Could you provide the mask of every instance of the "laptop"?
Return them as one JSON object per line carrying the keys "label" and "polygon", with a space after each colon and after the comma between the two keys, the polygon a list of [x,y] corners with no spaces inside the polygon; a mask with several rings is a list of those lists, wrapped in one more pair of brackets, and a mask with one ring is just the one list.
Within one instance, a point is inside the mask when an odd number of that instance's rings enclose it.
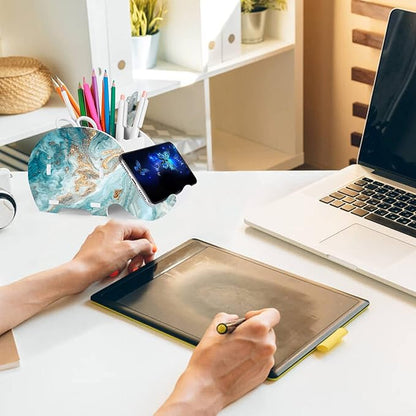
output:
{"label": "laptop", "polygon": [[287,196],[247,213],[244,220],[246,224],[412,295],[416,297],[416,13],[395,8],[390,14],[359,152],[357,164],[351,165]]}

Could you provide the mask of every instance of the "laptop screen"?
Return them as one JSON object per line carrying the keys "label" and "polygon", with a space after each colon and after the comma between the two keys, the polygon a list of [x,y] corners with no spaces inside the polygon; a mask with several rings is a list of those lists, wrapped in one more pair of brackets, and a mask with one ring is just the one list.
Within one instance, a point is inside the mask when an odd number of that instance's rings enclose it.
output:
{"label": "laptop screen", "polygon": [[416,180],[416,13],[396,9],[391,12],[372,95],[358,160],[360,164],[395,175],[407,178],[411,180]]}

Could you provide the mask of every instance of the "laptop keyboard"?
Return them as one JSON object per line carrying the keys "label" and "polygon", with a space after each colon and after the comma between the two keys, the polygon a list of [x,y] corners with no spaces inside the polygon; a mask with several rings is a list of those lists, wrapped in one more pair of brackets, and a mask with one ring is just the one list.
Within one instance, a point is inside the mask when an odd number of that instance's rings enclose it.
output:
{"label": "laptop keyboard", "polygon": [[363,177],[332,193],[320,199],[321,202],[366,219],[411,236],[416,237],[416,194],[411,193],[384,183]]}

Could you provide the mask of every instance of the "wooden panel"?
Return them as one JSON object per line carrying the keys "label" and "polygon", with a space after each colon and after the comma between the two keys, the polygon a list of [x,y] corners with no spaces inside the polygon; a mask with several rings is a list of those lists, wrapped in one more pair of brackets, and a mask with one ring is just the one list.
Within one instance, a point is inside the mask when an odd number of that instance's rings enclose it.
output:
{"label": "wooden panel", "polygon": [[361,133],[357,132],[352,132],[351,135],[351,145],[355,147],[359,147],[361,143],[362,136]]}
{"label": "wooden panel", "polygon": [[365,119],[367,115],[368,107],[368,105],[358,102],[354,102],[353,105],[353,116],[359,117]]}
{"label": "wooden panel", "polygon": [[351,70],[351,79],[355,81],[367,84],[372,86],[373,85],[376,73],[377,72],[358,67],[353,67]]}
{"label": "wooden panel", "polygon": [[357,162],[358,161],[354,158],[349,160],[349,165],[356,164]]}
{"label": "wooden panel", "polygon": [[380,20],[387,20],[390,12],[394,8],[390,6],[381,5],[376,3],[366,1],[358,0],[352,0],[351,5],[351,11],[352,13],[361,15]]}
{"label": "wooden panel", "polygon": [[377,49],[381,49],[383,43],[384,35],[377,33],[369,31],[358,29],[353,29],[352,34],[352,39],[353,43],[361,44],[362,45],[371,47]]}

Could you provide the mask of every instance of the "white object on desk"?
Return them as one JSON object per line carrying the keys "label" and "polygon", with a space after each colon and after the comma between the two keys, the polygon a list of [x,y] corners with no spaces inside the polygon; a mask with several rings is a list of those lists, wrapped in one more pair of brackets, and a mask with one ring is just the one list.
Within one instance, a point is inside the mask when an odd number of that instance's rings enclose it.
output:
{"label": "white object on desk", "polygon": [[[266,263],[368,299],[371,303],[369,310],[348,325],[349,336],[328,354],[313,353],[275,383],[265,383],[222,411],[220,416],[283,415],[331,416],[335,408],[338,416],[364,415],[399,416],[415,416],[414,390],[416,330],[416,299],[243,225],[244,213],[255,205],[273,200],[325,176],[328,172],[286,171],[259,172],[197,172],[198,183],[185,199],[181,198],[168,215],[149,225],[158,247],[157,257],[190,238],[197,237]],[[71,416],[88,413],[103,416],[130,416],[153,414],[171,392],[177,379],[187,365],[192,349],[154,331],[93,306],[88,301],[91,294],[110,282],[93,285],[78,296],[70,297],[18,326],[14,331],[21,358],[21,368],[2,373],[0,379],[0,415],[24,415],[38,412],[45,416]],[[39,213],[31,198],[25,173],[14,174],[12,185],[19,210],[12,225],[0,233],[2,272],[0,276],[0,284],[5,284],[39,270],[55,266],[71,259],[94,226],[107,222],[105,218],[68,213],[52,214]],[[117,217],[126,218],[126,213],[118,212]]]}

